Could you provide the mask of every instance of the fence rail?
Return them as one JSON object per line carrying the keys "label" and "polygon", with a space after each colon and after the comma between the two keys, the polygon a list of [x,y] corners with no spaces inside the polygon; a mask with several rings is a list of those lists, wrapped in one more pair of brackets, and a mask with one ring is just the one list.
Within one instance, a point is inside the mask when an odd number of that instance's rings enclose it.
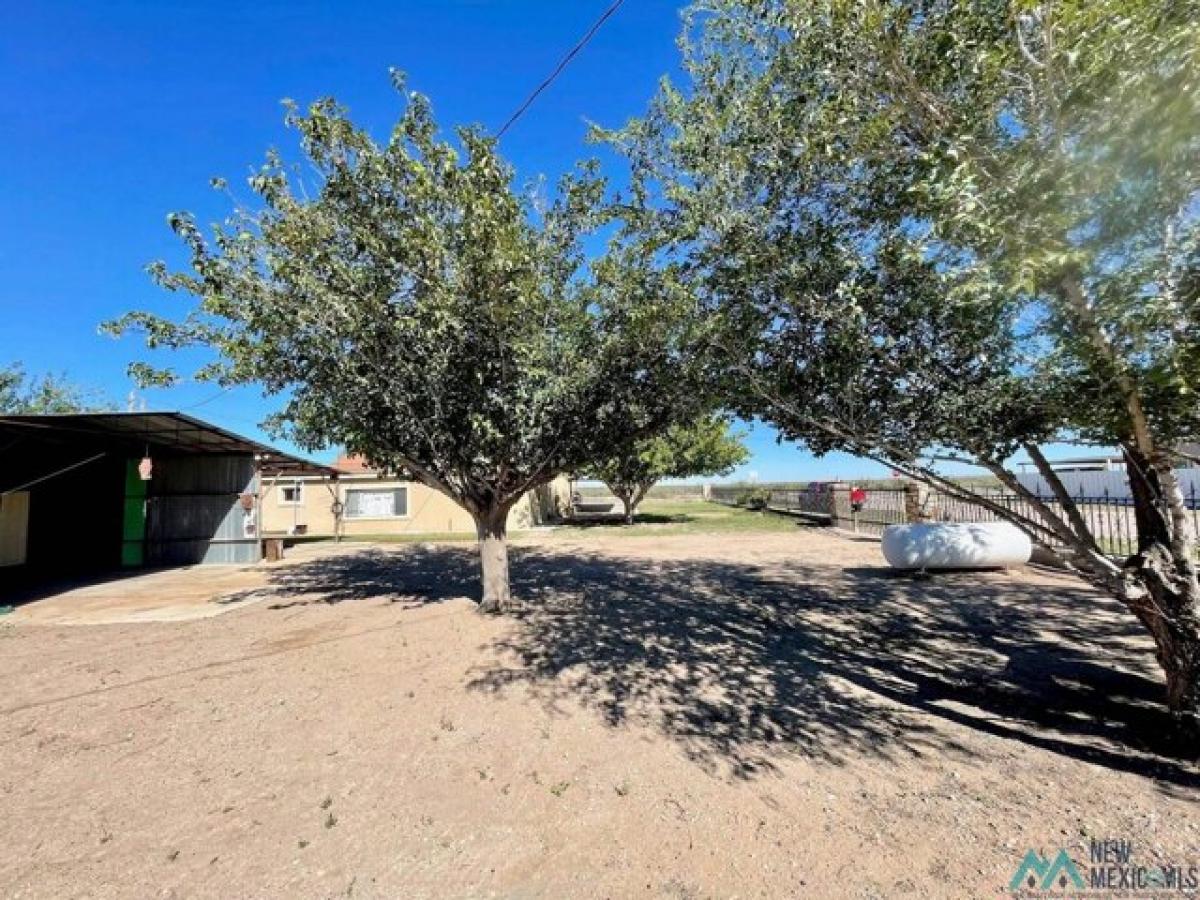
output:
{"label": "fence rail", "polygon": [[[879,534],[889,525],[915,521],[976,522],[998,521],[1004,518],[998,511],[979,502],[940,490],[926,490],[913,484],[897,487],[868,489],[862,504],[852,503],[849,485],[820,485],[800,490],[792,488],[712,486],[709,492],[712,500],[733,505],[756,505],[776,511],[819,518],[836,526],[866,533]],[[1071,497],[1089,531],[1106,554],[1115,558],[1124,558],[1136,552],[1138,542],[1136,517],[1132,500],[1124,496],[1114,496],[1107,493],[1097,496],[1080,495]],[[1039,496],[1036,500],[1000,489],[976,490],[972,492],[992,506],[1004,508],[1035,522],[1044,522],[1036,504],[1042,504],[1059,516],[1063,515],[1062,504],[1056,497]],[[1194,532],[1200,534],[1200,492],[1194,483],[1184,497]],[[1042,542],[1054,546],[1063,546],[1057,537],[1048,537]]]}

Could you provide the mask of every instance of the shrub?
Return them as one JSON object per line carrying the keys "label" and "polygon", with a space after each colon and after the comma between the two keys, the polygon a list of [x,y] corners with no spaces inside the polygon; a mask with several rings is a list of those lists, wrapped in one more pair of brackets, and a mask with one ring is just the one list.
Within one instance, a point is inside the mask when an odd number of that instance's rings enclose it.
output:
{"label": "shrub", "polygon": [[737,505],[752,510],[761,510],[766,508],[770,498],[770,491],[762,488],[752,488],[744,491],[737,496]]}

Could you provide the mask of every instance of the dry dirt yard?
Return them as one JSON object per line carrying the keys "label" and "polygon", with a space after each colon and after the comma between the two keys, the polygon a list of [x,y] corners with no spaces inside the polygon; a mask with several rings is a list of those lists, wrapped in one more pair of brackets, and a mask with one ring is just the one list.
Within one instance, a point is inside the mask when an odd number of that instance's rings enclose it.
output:
{"label": "dry dirt yard", "polygon": [[993,897],[1002,895],[1025,850],[1068,851],[1083,862],[1090,838],[1130,839],[1137,862],[1150,865],[1200,859],[1200,771],[1169,738],[1151,655],[1128,615],[1071,580],[1043,573],[945,574],[924,582],[885,571],[875,545],[799,528],[790,533],[524,539],[514,553],[514,580],[527,608],[512,618],[484,618],[473,611],[474,557],[469,545],[308,548],[270,571],[259,600],[216,617],[182,621],[66,626],[10,622],[0,627],[0,895],[7,897]]}

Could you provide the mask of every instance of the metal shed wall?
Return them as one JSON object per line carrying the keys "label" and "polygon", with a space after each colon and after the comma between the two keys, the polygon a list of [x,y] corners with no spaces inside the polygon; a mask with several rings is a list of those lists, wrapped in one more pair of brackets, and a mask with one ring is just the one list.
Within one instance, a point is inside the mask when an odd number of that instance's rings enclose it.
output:
{"label": "metal shed wall", "polygon": [[[257,526],[257,506],[248,513],[241,507],[240,498],[243,494],[257,495],[257,479],[254,458],[248,455],[203,455],[156,459],[148,493],[145,540],[145,562],[151,565],[167,565],[209,563],[252,563],[261,560],[261,548]],[[248,515],[254,528],[247,532]]]}

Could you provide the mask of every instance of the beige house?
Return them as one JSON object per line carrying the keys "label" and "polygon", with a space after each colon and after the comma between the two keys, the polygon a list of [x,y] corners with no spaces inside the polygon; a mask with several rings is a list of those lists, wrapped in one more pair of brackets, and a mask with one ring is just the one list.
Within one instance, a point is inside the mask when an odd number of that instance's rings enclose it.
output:
{"label": "beige house", "polygon": [[[370,535],[475,533],[472,516],[445,495],[417,481],[395,478],[367,468],[358,457],[341,457],[333,466],[339,472],[336,478],[312,476],[264,478],[261,486],[260,505],[264,536],[286,534],[365,536]],[[519,530],[553,522],[566,512],[570,501],[568,480],[564,476],[526,495],[511,509],[508,529]]]}

